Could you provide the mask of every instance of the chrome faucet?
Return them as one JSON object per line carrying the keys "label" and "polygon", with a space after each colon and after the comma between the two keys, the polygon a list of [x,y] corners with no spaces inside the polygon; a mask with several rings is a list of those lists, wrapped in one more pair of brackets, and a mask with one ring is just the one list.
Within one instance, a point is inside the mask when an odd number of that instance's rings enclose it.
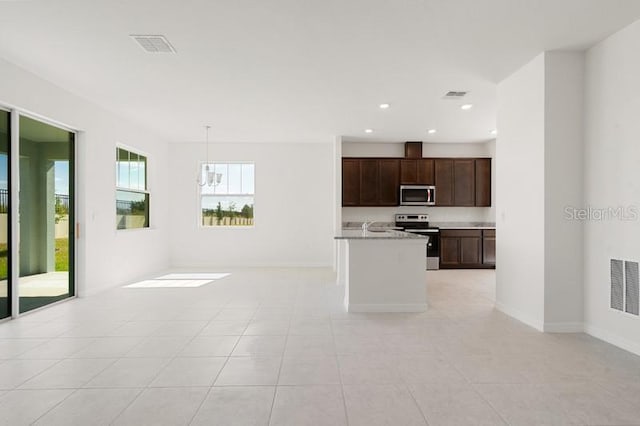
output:
{"label": "chrome faucet", "polygon": [[370,225],[374,224],[376,222],[374,221],[365,221],[362,225],[362,230],[363,232],[367,232]]}

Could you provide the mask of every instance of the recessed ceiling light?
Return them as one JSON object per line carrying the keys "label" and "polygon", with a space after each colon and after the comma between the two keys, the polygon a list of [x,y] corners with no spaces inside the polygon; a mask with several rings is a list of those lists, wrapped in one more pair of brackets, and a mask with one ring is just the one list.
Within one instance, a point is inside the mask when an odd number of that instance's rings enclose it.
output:
{"label": "recessed ceiling light", "polygon": [[389,103],[383,103],[379,105],[379,108],[382,109],[387,109],[391,106],[390,105]]}
{"label": "recessed ceiling light", "polygon": [[436,133],[436,129],[429,129],[428,132],[428,134],[434,134]]}
{"label": "recessed ceiling light", "polygon": [[373,129],[365,129],[365,133],[373,133]]}
{"label": "recessed ceiling light", "polygon": [[493,135],[497,135],[497,129],[494,129],[490,131],[490,134]]}
{"label": "recessed ceiling light", "polygon": [[465,104],[461,106],[461,109],[464,110],[468,110],[472,108],[474,106],[471,104]]}

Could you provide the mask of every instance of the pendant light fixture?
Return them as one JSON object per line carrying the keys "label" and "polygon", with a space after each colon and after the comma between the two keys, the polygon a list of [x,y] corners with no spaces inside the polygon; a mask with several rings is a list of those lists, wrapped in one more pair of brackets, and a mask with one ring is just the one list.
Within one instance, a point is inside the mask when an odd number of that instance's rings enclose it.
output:
{"label": "pendant light fixture", "polygon": [[206,132],[206,159],[205,174],[204,179],[200,176],[198,176],[197,181],[198,185],[202,187],[204,186],[215,187],[221,183],[222,175],[221,173],[215,173],[215,171],[211,169],[209,158],[209,131],[211,127],[210,125],[205,126]]}

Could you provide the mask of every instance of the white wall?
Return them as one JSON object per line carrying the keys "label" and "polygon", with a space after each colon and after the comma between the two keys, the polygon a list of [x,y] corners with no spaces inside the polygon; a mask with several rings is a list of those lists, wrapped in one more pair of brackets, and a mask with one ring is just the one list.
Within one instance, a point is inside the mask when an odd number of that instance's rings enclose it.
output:
{"label": "white wall", "polygon": [[[640,49],[640,22],[636,22],[600,43],[588,51],[586,58],[585,169],[585,205],[601,208],[624,206],[638,206],[640,198],[640,144],[638,140],[640,133],[640,58],[637,53]],[[586,330],[591,334],[640,354],[640,321],[638,317],[610,309],[610,279],[609,262],[611,258],[640,261],[640,222],[636,219],[628,221],[614,219],[599,221],[594,220],[585,222],[584,270],[585,284],[585,314]]]}
{"label": "white wall", "polygon": [[583,52],[545,52],[498,85],[498,126],[497,155],[500,159],[498,170],[497,270],[496,297],[498,308],[541,330],[556,332],[577,332],[583,330],[583,228],[581,222],[568,220],[565,214],[565,206],[580,207],[583,201],[582,169],[583,135]]}
{"label": "white wall", "polygon": [[[484,143],[423,143],[423,157],[489,157],[492,153],[489,141]],[[374,157],[404,157],[404,142],[394,143],[374,143],[352,142],[343,142],[342,153],[343,157],[357,157],[361,156]]]}
{"label": "white wall", "polygon": [[583,122],[584,52],[545,52],[545,59],[545,203],[545,319],[544,330],[549,331],[566,331],[575,332],[583,330],[583,227],[581,222],[568,220],[565,214],[565,206],[583,206]]}
{"label": "white wall", "polygon": [[[0,105],[16,107],[64,124],[79,131],[77,142],[77,220],[80,224],[78,271],[78,294],[94,293],[109,287],[127,282],[155,271],[165,269],[169,259],[168,240],[167,170],[167,143],[162,139],[116,115],[103,109],[5,61],[0,59]],[[151,192],[151,229],[128,231],[116,231],[115,202],[115,147],[118,142],[123,143],[147,153],[149,158],[149,188]]]}
{"label": "white wall", "polygon": [[[342,229],[342,144],[342,136],[337,136],[333,142],[333,150],[332,154],[333,162],[333,192],[332,196],[333,204],[333,229],[334,235],[338,235],[338,231]],[[342,240],[338,240],[334,245],[333,268],[334,272],[338,272],[338,268],[341,255]]]}
{"label": "white wall", "polygon": [[334,145],[328,142],[324,144],[312,143],[215,143],[211,145],[212,159],[216,161],[246,161],[255,162],[255,227],[242,229],[232,228],[203,228],[198,225],[199,207],[196,179],[199,163],[205,160],[205,146],[198,143],[172,143],[169,148],[172,174],[170,183],[171,245],[171,259],[173,267],[244,266],[332,266],[334,261],[333,244],[335,213],[334,209],[335,197],[333,170]]}
{"label": "white wall", "polygon": [[545,81],[544,76],[545,68],[543,53],[498,85],[498,92],[496,156],[500,159],[496,169],[497,186],[496,291],[496,307],[536,328],[542,329],[544,321],[544,216],[545,212],[544,181],[544,112],[545,106],[544,87]]}
{"label": "white wall", "polygon": [[492,213],[493,209],[486,207],[464,208],[466,207],[436,207],[414,206],[399,206],[395,207],[342,207],[342,218],[343,222],[361,222],[366,221],[393,222],[395,214],[404,213],[428,213],[430,222],[479,222],[495,222],[495,217]]}
{"label": "white wall", "polygon": [[[393,222],[395,213],[428,213],[431,221],[484,221],[495,222],[495,170],[496,166],[495,155],[495,140],[484,143],[423,143],[423,157],[492,157],[492,207],[410,207],[406,206],[388,207],[342,207],[342,222],[361,222],[367,220],[386,222]],[[404,157],[404,143],[376,143],[342,142],[342,156],[347,157]]]}

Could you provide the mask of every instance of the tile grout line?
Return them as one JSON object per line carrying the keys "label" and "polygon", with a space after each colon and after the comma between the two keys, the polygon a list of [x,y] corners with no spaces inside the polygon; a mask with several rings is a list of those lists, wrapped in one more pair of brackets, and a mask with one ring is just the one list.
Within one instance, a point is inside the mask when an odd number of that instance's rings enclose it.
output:
{"label": "tile grout line", "polygon": [[487,403],[487,404],[505,424],[505,425],[510,426],[510,424],[503,416],[494,406],[492,403],[479,392],[478,391],[473,383],[470,383],[469,386],[473,391],[475,393],[484,401]]}
{"label": "tile grout line", "polygon": [[423,419],[424,419],[427,426],[431,425],[430,424],[425,414],[420,406],[417,401],[412,391],[409,387],[407,383],[404,383],[404,385],[417,408],[421,414]]}
{"label": "tile grout line", "polygon": [[[206,401],[214,387],[215,383],[222,372],[226,366],[232,354],[240,340],[240,338],[238,338],[235,343],[229,354],[226,358],[223,364],[208,388],[207,392],[205,393],[204,397],[191,417],[187,424],[191,425],[202,408],[202,407]],[[247,326],[243,332],[247,330],[248,324]]]}
{"label": "tile grout line", "polygon": [[[478,403],[485,401],[482,403],[487,405],[486,410],[492,410],[496,417],[494,420],[497,422],[502,421],[500,419],[506,423],[505,418],[501,413],[496,410],[494,406],[490,402],[488,398],[490,397],[494,404],[499,401],[493,397],[490,387],[485,391],[483,383],[471,383],[472,380],[482,379],[482,377],[475,373],[473,368],[471,369],[467,368],[468,364],[465,360],[465,356],[482,356],[481,352],[488,349],[489,351],[486,356],[491,355],[500,358],[496,360],[496,366],[498,374],[505,367],[510,370],[509,366],[500,365],[500,359],[502,359],[497,352],[495,354],[492,348],[495,348],[493,340],[488,340],[482,344],[468,344],[463,346],[459,346],[462,350],[460,351],[456,350],[454,351],[450,350],[456,348],[456,344],[450,345],[447,343],[449,338],[453,338],[455,337],[463,339],[468,337],[470,333],[475,333],[479,334],[479,341],[486,335],[489,337],[494,337],[493,334],[501,334],[506,333],[507,343],[511,342],[511,337],[521,337],[526,340],[528,333],[521,333],[519,329],[512,326],[511,322],[505,322],[501,315],[498,317],[492,314],[488,311],[477,312],[473,311],[466,313],[464,309],[457,310],[448,316],[446,314],[442,314],[443,318],[442,319],[452,326],[456,325],[460,327],[460,329],[455,327],[451,328],[452,335],[445,340],[440,337],[447,335],[442,333],[440,327],[435,327],[436,334],[434,334],[430,340],[434,342],[433,353],[445,356],[445,360],[451,365],[452,371],[457,371],[460,375],[464,385],[472,388],[473,390],[471,394],[479,398]],[[534,351],[536,350],[543,351],[546,357],[540,358],[544,361],[547,356],[550,357],[560,353],[559,350],[563,347],[568,347],[565,345],[548,345],[549,342],[539,342],[533,340],[531,350]],[[86,389],[86,384],[81,388],[66,388],[70,395],[60,395],[64,398],[38,418],[38,421],[42,421],[43,416],[51,414],[51,410],[59,409],[59,405],[67,401],[65,405],[65,413],[68,406],[71,410],[74,407],[69,404],[69,398],[74,398],[74,395],[77,395],[77,390]],[[607,352],[599,352],[599,347],[593,347],[590,345],[580,345],[576,346],[572,345],[569,347],[583,350],[589,353],[588,361],[602,361],[606,359],[602,357],[607,356]],[[532,380],[529,376],[533,374],[533,377],[542,377],[543,381],[549,380],[548,377],[554,377],[551,380],[563,383],[570,379],[573,380],[574,374],[569,374],[567,378],[562,378],[564,375],[556,380],[556,376],[548,376],[545,374],[541,375],[537,368],[530,367],[532,368],[521,378]],[[194,416],[203,411],[204,403],[211,395],[214,385],[210,386],[206,386],[198,387],[197,394],[205,394],[205,397],[196,410]],[[316,301],[316,309],[313,308],[311,300],[307,303],[304,303],[304,306],[296,307],[296,314],[301,315],[305,314],[314,316],[318,310]],[[347,320],[347,317],[338,315],[335,322],[333,320],[330,313],[329,319],[331,327],[332,337],[332,342],[335,348],[336,343],[335,336],[336,338],[334,327],[341,327],[340,320]],[[345,388],[350,386],[343,383],[343,377],[338,369],[339,378],[338,383],[340,383],[343,400],[343,411],[344,409],[347,424],[350,424],[346,407],[347,406],[345,396]],[[275,389],[272,395],[271,408],[269,415],[269,421],[276,422],[278,418],[272,418],[273,411],[275,406],[275,396],[278,389],[284,390],[290,385],[283,385],[276,383]],[[248,294],[243,292],[239,292],[232,300],[237,300],[243,297],[248,298],[251,300],[262,300],[261,298],[269,298],[262,293],[258,294],[254,293]],[[142,306],[139,302],[138,304],[128,303],[127,309],[134,308],[136,309],[141,308],[141,316],[146,312],[145,307],[146,305],[149,309],[153,308],[154,299]],[[137,401],[141,393],[144,392],[148,385],[138,390],[137,394],[133,391],[126,393],[127,397]],[[230,354],[224,358],[226,358],[223,363],[214,380],[214,384],[230,360],[232,354]],[[70,318],[76,318],[79,314],[81,322],[84,319],[83,316],[90,315],[90,312],[78,312],[77,315],[75,311],[70,313]],[[285,351],[289,336],[295,336],[290,333],[293,329],[293,320],[289,316],[289,331],[286,335],[285,342]],[[59,336],[49,339],[44,339],[47,341],[53,341],[61,339],[80,338],[76,336]],[[498,377],[494,374],[490,374],[491,379],[485,380],[487,383],[500,381],[501,373]],[[278,382],[280,382],[280,375],[287,370],[283,370],[284,355],[280,363],[278,373]],[[595,389],[597,393],[601,393],[607,383],[606,382],[598,383]],[[397,333],[400,334],[412,334],[409,329],[400,327]],[[563,342],[568,342],[555,335],[551,335],[551,343],[555,343],[552,341]],[[418,392],[414,394],[410,392],[414,402],[417,403],[417,399],[420,399],[422,393]],[[25,380],[28,381],[40,374],[44,373],[50,368],[54,368],[57,363],[55,363],[45,370]],[[266,420],[266,408],[268,404],[268,396],[264,402],[264,414],[261,418]],[[478,327],[474,324],[476,318],[481,319],[487,319],[491,321],[478,323]],[[523,374],[519,374],[515,380],[508,380],[508,382],[516,384],[521,382],[519,377]],[[243,332],[234,344],[231,353],[235,350],[239,342],[240,338],[244,336]],[[7,360],[0,360],[0,365],[4,364],[7,361],[21,359],[16,356]],[[180,357],[180,349],[169,359],[174,359]],[[164,368],[162,365],[159,372],[155,374],[151,381],[155,380]],[[560,355],[564,357],[572,355],[572,351],[568,351],[567,353],[563,352]],[[224,385],[220,387],[232,388],[245,385]],[[555,369],[548,369],[548,368],[541,371],[554,374]],[[298,285],[300,290],[304,290],[306,281]],[[306,302],[311,292],[304,294],[305,298],[300,302]],[[70,358],[76,353],[74,350],[73,354],[66,358],[57,361],[61,362],[66,359],[78,359],[76,358]],[[626,364],[621,362],[619,368],[615,371],[622,370]],[[207,320],[202,323],[208,324],[212,322],[215,318],[215,317]],[[339,356],[336,352],[330,359],[337,360]],[[209,303],[208,300],[202,302],[198,302],[199,299],[194,299],[193,303]],[[229,316],[240,315],[239,310],[237,313],[233,312],[229,312]],[[13,391],[18,392],[28,391],[27,390],[17,389],[14,387]],[[29,337],[24,339],[17,338],[12,340],[36,339],[32,337]],[[333,298],[329,299],[330,307],[336,304],[332,302]],[[264,303],[269,304],[270,299],[265,299],[261,302]],[[436,385],[435,388],[437,393],[438,384],[431,380],[428,380]],[[615,404],[611,404],[607,409],[613,410]],[[0,397],[6,397],[5,393],[0,392]],[[255,316],[260,316],[254,312],[254,317],[250,319],[255,321]],[[370,321],[363,318],[363,323],[366,324]],[[442,381],[442,389],[446,388],[446,384]],[[460,413],[453,411],[449,414],[455,415]],[[100,336],[100,338],[111,337],[118,337],[116,336]],[[135,359],[138,357],[132,358],[123,358],[121,357],[117,359]],[[613,362],[619,358],[614,357],[610,359]],[[405,381],[405,387],[412,386]],[[425,411],[422,414],[428,424],[428,421],[425,416]],[[65,344],[61,342],[60,346],[64,349]],[[457,399],[454,393],[452,397],[454,401]],[[193,339],[198,337],[198,333],[191,338]],[[105,344],[105,350],[108,351],[109,347]],[[271,370],[275,373],[275,364]],[[83,330],[81,330],[76,328],[81,335]],[[55,390],[62,391],[66,389],[52,389]],[[247,329],[247,324],[244,327],[245,333]],[[144,339],[150,336],[140,336]],[[339,405],[334,407],[339,411]],[[118,413],[118,418],[122,419],[121,415]],[[444,331],[448,332],[449,328],[445,328]],[[412,375],[410,368],[407,372]],[[461,373],[461,371],[465,371],[466,375]],[[353,418],[351,424],[357,419]],[[515,342],[516,344],[519,342],[516,338]],[[81,347],[78,351],[84,351]],[[451,357],[451,359],[447,359],[447,355]],[[105,357],[93,357],[99,359]],[[187,360],[184,364],[190,364]],[[90,388],[93,389],[104,389],[99,387],[100,388]],[[264,394],[264,388],[260,392]],[[479,365],[484,369],[486,366]],[[343,370],[348,373],[349,369]],[[261,387],[260,385],[256,385],[256,388]],[[394,334],[394,332],[390,332],[387,334]],[[506,415],[510,413],[503,411]],[[57,329],[57,326],[50,329]],[[265,386],[269,386],[271,389],[271,385],[262,385]],[[37,415],[39,411],[37,412],[32,414]],[[312,290],[315,288],[308,286]],[[94,379],[90,379],[88,383],[89,383]],[[295,388],[291,392],[295,393]],[[256,287],[251,289],[254,290],[258,288]],[[214,297],[218,298],[217,293]],[[337,392],[334,396],[338,397]],[[234,320],[225,320],[229,322]],[[184,342],[182,346],[187,345]],[[464,357],[459,357],[458,355],[462,355]],[[628,364],[632,366],[637,364]],[[103,373],[97,373],[98,376]],[[352,416],[355,414],[352,410]],[[109,365],[104,368],[108,369]],[[313,309],[313,313],[309,311]],[[299,319],[296,315],[295,319]],[[402,343],[402,339],[398,341]],[[489,368],[488,364],[485,368]],[[598,369],[601,365],[597,365]],[[181,370],[177,370],[178,374]],[[454,385],[452,389],[456,389]],[[192,423],[196,423],[195,419]],[[442,322],[443,326],[446,323]],[[131,388],[123,388],[126,389],[133,389]],[[105,389],[112,389],[111,387]],[[238,309],[243,307],[239,306]],[[33,330],[31,333],[35,333]],[[290,386],[296,386],[295,384]],[[166,386],[170,388],[172,386]],[[540,345],[535,344],[540,343]],[[45,390],[41,388],[40,390]],[[133,401],[129,403],[130,405]]]}
{"label": "tile grout line", "polygon": [[[176,351],[173,357],[167,358],[163,357],[159,359],[168,359],[168,361],[164,364],[147,384],[141,388],[137,395],[116,414],[108,424],[113,424],[131,405],[135,403],[146,390],[151,388],[148,386],[154,382],[161,373],[171,362],[177,358],[180,351]],[[134,346],[116,361],[128,359],[146,358],[144,357],[135,357],[127,358],[126,356],[150,337],[173,337],[171,336],[148,336]],[[182,348],[183,349],[206,327],[207,323],[185,343]],[[131,320],[126,322],[133,322]]]}
{"label": "tile grout line", "polygon": [[276,397],[278,392],[278,388],[283,364],[287,345],[290,331],[291,329],[291,325],[293,313],[289,317],[287,331],[286,335],[282,354],[274,388],[274,392],[272,402],[268,419],[267,425],[270,425],[272,420],[273,411],[275,404]]}
{"label": "tile grout line", "polygon": [[333,321],[330,316],[329,321],[331,333],[334,350],[334,355],[336,363],[338,370],[338,378],[340,383],[340,387],[343,403],[343,408],[346,422],[346,426],[349,426],[349,417],[346,403],[346,399],[344,389],[344,385],[342,375],[342,371],[339,360],[337,346],[335,340],[335,334],[333,325]]}
{"label": "tile grout line", "polygon": [[[80,390],[83,389],[82,385],[77,388],[52,388],[52,390],[73,389],[68,395],[48,410],[43,413],[35,420],[30,424],[34,424],[45,416],[59,406],[65,401],[75,394]],[[116,362],[116,359],[112,363],[108,364],[102,369],[92,376],[84,383],[85,385],[88,383]],[[53,365],[41,373],[41,374],[58,364],[65,360],[71,360],[71,358],[66,358],[59,361],[59,362]],[[35,390],[33,389],[27,389],[30,390]],[[36,389],[39,390],[44,390],[42,389]]]}
{"label": "tile grout line", "polygon": [[[8,391],[15,390],[20,390],[19,387],[23,385],[27,382],[36,377],[44,373],[55,366],[61,363],[64,359],[57,359],[53,358],[55,359],[50,359],[48,360],[52,360],[56,361],[48,367],[41,371],[28,377],[28,378],[18,384]],[[39,361],[46,361],[47,359],[43,359]]]}

